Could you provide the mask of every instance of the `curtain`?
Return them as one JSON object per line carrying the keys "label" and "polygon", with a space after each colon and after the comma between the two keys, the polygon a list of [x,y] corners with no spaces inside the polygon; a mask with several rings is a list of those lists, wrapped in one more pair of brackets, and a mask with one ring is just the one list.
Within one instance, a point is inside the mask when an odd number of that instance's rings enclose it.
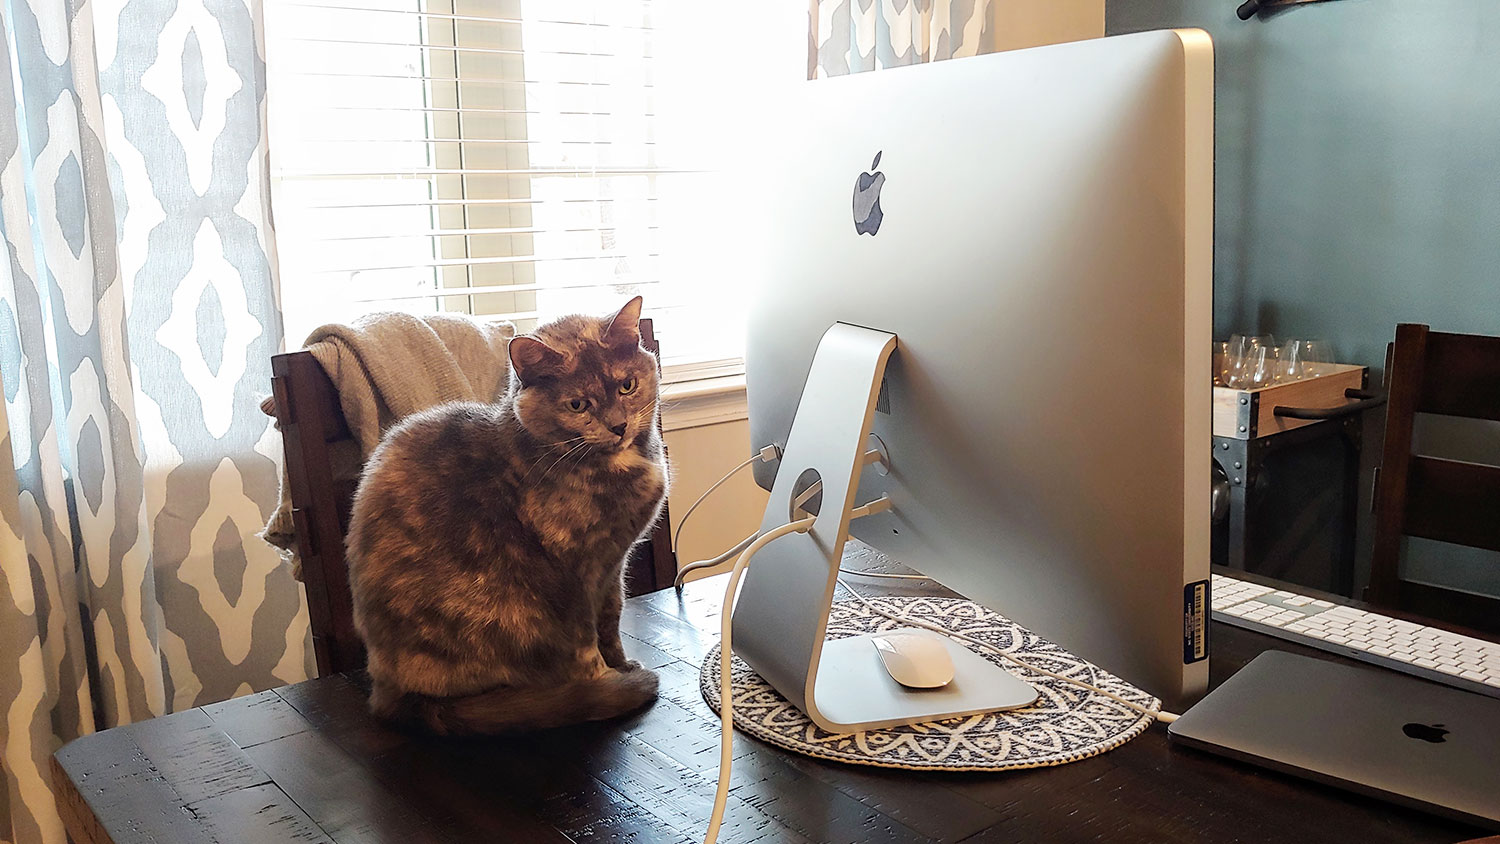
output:
{"label": "curtain", "polygon": [[0,4],[0,222],[6,253],[0,261],[0,389],[0,536],[0,842],[64,842],[49,786],[48,757],[62,742],[91,731],[306,678],[312,669],[305,604],[287,566],[254,535],[276,504],[279,440],[257,404],[269,389],[269,358],[281,344],[270,227],[259,0],[8,0]]}
{"label": "curtain", "polygon": [[990,0],[810,0],[808,79],[987,53],[995,50],[991,28]]}

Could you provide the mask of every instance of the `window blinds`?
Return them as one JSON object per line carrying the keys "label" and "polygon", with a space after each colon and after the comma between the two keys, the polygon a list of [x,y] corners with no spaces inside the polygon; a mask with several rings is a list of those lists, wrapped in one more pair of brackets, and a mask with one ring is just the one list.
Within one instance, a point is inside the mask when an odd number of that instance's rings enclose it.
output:
{"label": "window blinds", "polygon": [[455,311],[511,318],[522,332],[551,317],[574,312],[606,313],[637,293],[643,295],[669,363],[715,376],[733,370],[740,346],[724,294],[688,259],[691,226],[673,226],[709,200],[705,174],[690,164],[692,156],[663,132],[661,80],[694,72],[661,46],[655,19],[662,3],[625,0],[269,0],[266,11],[273,200],[283,306],[291,346],[317,325],[372,310]]}

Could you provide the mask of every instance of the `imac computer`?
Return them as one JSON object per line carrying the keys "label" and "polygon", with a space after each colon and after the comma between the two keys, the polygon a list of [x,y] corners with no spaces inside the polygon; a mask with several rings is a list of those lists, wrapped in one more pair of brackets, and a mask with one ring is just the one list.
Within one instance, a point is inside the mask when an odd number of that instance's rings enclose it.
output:
{"label": "imac computer", "polygon": [[[958,686],[979,696],[963,700],[894,688],[872,648],[823,641],[840,555],[851,535],[1176,706],[1207,689],[1210,472],[1213,70],[1211,42],[1200,30],[1136,34],[864,73],[801,84],[756,150],[739,232],[761,282],[749,319],[746,364],[753,449],[774,443],[783,450],[779,464],[756,464],[757,482],[771,492],[763,529],[788,523],[796,494],[821,481],[823,501],[811,531],[772,541],[747,570],[733,620],[734,650],[823,729],[845,732],[1020,705],[1001,678],[957,671]],[[880,501],[855,520],[852,508]]]}

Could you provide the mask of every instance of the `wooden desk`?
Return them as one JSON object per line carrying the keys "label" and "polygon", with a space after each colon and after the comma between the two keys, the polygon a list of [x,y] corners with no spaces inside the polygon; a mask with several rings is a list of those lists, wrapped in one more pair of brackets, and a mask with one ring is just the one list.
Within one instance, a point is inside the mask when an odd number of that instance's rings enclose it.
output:
{"label": "wooden desk", "polygon": [[[699,696],[697,677],[702,656],[715,641],[723,577],[690,585],[681,603],[671,589],[629,600],[622,620],[628,653],[660,672],[663,697],[650,709],[627,720],[514,739],[438,740],[392,731],[368,717],[362,677],[335,675],[84,737],[57,751],[53,769],[69,833],[77,844],[141,842],[615,842],[701,842],[717,772],[718,720]],[[851,767],[799,757],[738,735],[725,842],[998,842],[1049,841],[1454,842],[1483,835],[1483,831],[1168,744],[1164,729],[1158,727],[1105,755],[1058,767],[990,775],[918,773]],[[1212,682],[1219,683],[1263,650],[1274,647],[1329,659],[1336,657],[1216,623],[1212,631]],[[890,569],[891,564],[867,552],[851,555],[858,565]],[[883,587],[869,584],[866,592],[936,592],[930,586]]]}

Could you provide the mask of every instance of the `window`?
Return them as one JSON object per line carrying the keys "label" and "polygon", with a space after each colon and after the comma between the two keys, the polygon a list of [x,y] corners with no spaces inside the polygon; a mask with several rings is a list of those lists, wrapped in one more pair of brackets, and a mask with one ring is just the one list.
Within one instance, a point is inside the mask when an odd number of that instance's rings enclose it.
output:
{"label": "window", "polygon": [[[283,308],[290,346],[318,325],[381,309],[505,316],[523,330],[569,311],[604,313],[636,293],[644,296],[666,356],[670,381],[733,373],[742,351],[745,279],[735,277],[713,217],[718,149],[738,92],[772,81],[797,79],[804,71],[805,22],[787,2],[758,9],[689,0],[272,0],[265,6],[273,199]],[[750,56],[736,54],[736,39]]]}

